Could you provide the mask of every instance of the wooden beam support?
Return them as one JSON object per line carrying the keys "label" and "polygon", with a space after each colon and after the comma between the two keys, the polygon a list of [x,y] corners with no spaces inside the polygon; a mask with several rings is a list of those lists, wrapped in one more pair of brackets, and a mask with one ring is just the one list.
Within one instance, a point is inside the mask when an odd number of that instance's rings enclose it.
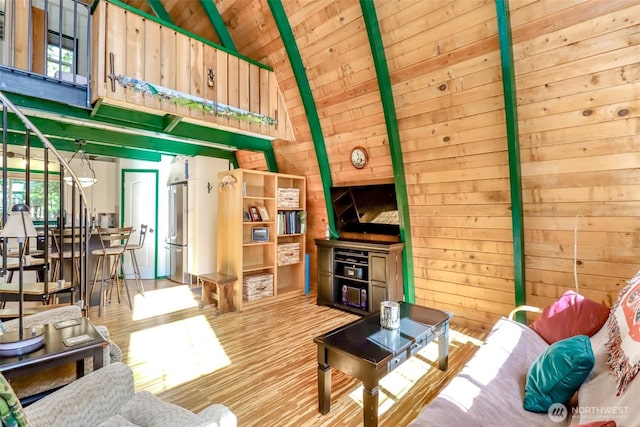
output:
{"label": "wooden beam support", "polygon": [[[508,0],[496,0],[497,17],[504,97],[509,165],[512,220],[514,267],[515,306],[526,304],[524,238],[522,194],[518,121],[516,87]],[[526,319],[523,312],[519,312],[515,318],[520,322],[525,323]]]}
{"label": "wooden beam support", "polygon": [[415,291],[411,231],[408,198],[400,135],[397,124],[395,105],[389,72],[374,2],[370,0],[360,0],[361,7],[374,62],[385,120],[394,175],[394,181],[398,205],[398,211],[400,223],[400,237],[405,245],[403,253],[404,285],[404,300],[411,303],[415,302]]}
{"label": "wooden beam support", "polygon": [[160,0],[147,0],[149,5],[157,17],[161,20],[167,22],[165,23],[174,24],[171,18],[162,4]]}
{"label": "wooden beam support", "polygon": [[223,46],[235,52],[237,52],[235,45],[219,12],[213,0],[200,0],[200,3],[207,15]]}
{"label": "wooden beam support", "polygon": [[318,163],[326,206],[328,224],[332,237],[339,237],[336,229],[330,195],[330,188],[332,184],[332,178],[325,143],[319,118],[312,92],[295,38],[282,4],[279,0],[267,0],[287,53],[301,97],[308,121]]}
{"label": "wooden beam support", "polygon": [[163,118],[164,123],[163,132],[167,133],[171,133],[175,127],[179,124],[182,119],[182,116],[174,115],[170,114],[166,114]]}

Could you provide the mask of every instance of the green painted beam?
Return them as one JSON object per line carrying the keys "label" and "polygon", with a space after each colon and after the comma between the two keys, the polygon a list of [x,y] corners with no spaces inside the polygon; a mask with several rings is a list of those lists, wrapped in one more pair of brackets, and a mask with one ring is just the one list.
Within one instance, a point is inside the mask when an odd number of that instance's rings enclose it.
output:
{"label": "green painted beam", "polygon": [[392,163],[400,223],[400,237],[405,245],[403,253],[404,285],[404,296],[406,302],[415,303],[415,290],[412,241],[407,189],[400,136],[397,123],[396,111],[391,82],[375,6],[373,0],[360,0],[360,3],[372,53],[384,114]]}
{"label": "green painted beam", "polygon": [[[525,256],[524,251],[525,247],[524,240],[522,185],[521,181],[519,136],[517,106],[516,85],[508,0],[496,0],[497,17],[504,96],[509,165],[512,220],[513,251],[514,259],[514,272],[515,306],[526,304]],[[516,317],[519,322],[526,323],[524,312],[519,312]]]}
{"label": "green painted beam", "polygon": [[250,58],[233,51],[227,48],[188,31],[184,29],[163,21],[154,16],[144,12],[118,0],[106,0],[109,2],[131,12],[157,23],[196,40],[237,57],[247,62],[251,63],[269,71],[274,71],[271,67],[256,61]]}
{"label": "green painted beam", "polygon": [[333,210],[331,205],[330,188],[333,184],[323,133],[312,92],[295,38],[282,3],[278,0],[267,0],[287,53],[301,97],[308,121],[319,167],[326,206],[329,229],[332,237],[339,237],[335,225]]}
{"label": "green painted beam", "polygon": [[[8,97],[18,107],[26,108],[59,114],[88,122],[78,126],[91,127],[92,115],[95,122],[125,127],[136,130],[143,129],[156,132],[160,135],[155,140],[161,148],[167,141],[162,139],[161,134],[170,121],[171,132],[166,136],[183,138],[200,141],[204,143],[214,143],[240,149],[244,149],[252,151],[262,151],[270,149],[271,143],[269,139],[238,133],[178,120],[167,119],[173,115],[158,115],[142,112],[137,112],[124,108],[111,105],[103,105],[96,111],[67,106],[49,101],[7,93]],[[163,153],[168,154],[178,154],[189,155],[194,149],[190,148],[183,152],[174,152],[176,147],[174,141],[168,144],[174,148]],[[137,143],[134,136],[128,136],[134,139],[131,146],[135,148],[155,149],[152,147],[148,147],[143,143]],[[84,137],[75,137],[91,141],[99,141],[88,136],[83,132]],[[127,135],[116,130],[112,131],[103,130],[120,135]],[[155,139],[147,136],[138,136],[138,138]],[[185,146],[192,145],[188,143],[181,143]],[[117,136],[119,140],[123,136]]]}
{"label": "green painted beam", "polygon": [[[116,147],[97,144],[89,142],[83,148],[88,154],[112,157],[117,157],[138,160],[157,162],[161,161],[161,154],[157,152],[136,149],[124,147]],[[66,139],[54,137],[48,137],[51,142],[58,151],[74,152],[78,147],[75,143],[75,139],[71,138]],[[12,130],[8,132],[8,145],[24,146],[24,132]],[[30,139],[30,143],[32,147],[43,148],[42,142],[36,137],[32,135]]]}
{"label": "green painted beam", "polygon": [[[162,154],[173,155],[181,154],[190,156],[201,155],[228,159],[232,157],[232,152],[214,147],[209,147],[190,143],[164,139],[129,133],[119,133],[111,130],[91,127],[91,123],[83,124],[73,124],[37,117],[29,117],[33,124],[41,130],[45,135],[70,140],[83,139],[89,142],[95,142],[102,145],[111,146],[119,152],[124,147],[151,151]],[[10,113],[8,128],[15,131],[24,132],[24,128],[18,118]],[[118,154],[113,155],[117,157],[125,157]]]}
{"label": "green painted beam", "polygon": [[166,114],[163,118],[163,125],[164,123],[163,132],[166,133],[171,133],[177,124],[182,120],[182,116],[179,116],[170,114]]}
{"label": "green painted beam", "polygon": [[174,24],[171,18],[162,4],[160,0],[147,0],[147,2],[157,17],[161,20],[170,24]]}
{"label": "green painted beam", "polygon": [[233,157],[234,158],[230,159],[231,164],[232,164],[234,169],[238,169],[239,167],[239,165],[235,151],[233,154]]}
{"label": "green painted beam", "polygon": [[200,3],[207,15],[223,46],[235,52],[237,52],[235,45],[219,12],[213,0],[200,0]]}
{"label": "green painted beam", "polygon": [[275,156],[275,154],[272,146],[270,146],[269,149],[264,149],[264,154],[268,169],[271,172],[278,172],[278,168],[277,163]]}
{"label": "green painted beam", "polygon": [[132,127],[158,132],[162,132],[166,125],[166,121],[164,115],[158,114],[154,114],[138,110],[133,110],[103,103],[99,107],[92,110],[92,118],[96,120],[121,126]]}
{"label": "green painted beam", "polygon": [[202,141],[210,141],[215,143],[232,147],[254,151],[263,151],[267,149],[271,146],[270,140],[244,134],[238,134],[219,129],[196,125],[189,122],[182,121],[175,126],[171,134],[173,136],[199,140]]}

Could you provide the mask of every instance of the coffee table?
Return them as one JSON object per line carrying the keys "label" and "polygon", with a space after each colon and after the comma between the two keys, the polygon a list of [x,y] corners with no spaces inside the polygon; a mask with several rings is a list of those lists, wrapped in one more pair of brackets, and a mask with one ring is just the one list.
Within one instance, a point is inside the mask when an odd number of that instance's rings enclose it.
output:
{"label": "coffee table", "polygon": [[[72,323],[72,320],[44,325],[44,345],[40,348],[25,355],[0,357],[0,371],[8,380],[23,375],[32,375],[42,370],[76,361],[76,378],[84,376],[84,359],[90,356],[93,360],[93,369],[97,370],[103,366],[103,351],[109,342],[97,331],[89,319],[84,317],[77,319],[77,325],[64,326]],[[87,341],[76,343],[68,339],[81,336],[88,336]]]}
{"label": "coffee table", "polygon": [[318,347],[318,392],[319,412],[324,415],[330,411],[331,376],[331,366],[363,381],[363,401],[364,427],[378,426],[378,388],[380,379],[386,375],[433,340],[438,337],[439,365],[440,370],[446,370],[448,365],[448,339],[449,323],[453,313],[407,303],[400,302],[400,328],[396,330],[388,330],[381,327],[379,312],[370,315],[329,332],[313,339]]}

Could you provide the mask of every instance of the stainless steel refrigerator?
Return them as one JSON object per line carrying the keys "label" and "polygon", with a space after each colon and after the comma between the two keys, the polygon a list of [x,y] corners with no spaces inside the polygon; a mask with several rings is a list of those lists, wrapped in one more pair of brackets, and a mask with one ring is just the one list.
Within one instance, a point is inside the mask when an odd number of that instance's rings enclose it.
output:
{"label": "stainless steel refrigerator", "polygon": [[190,283],[191,279],[190,275],[187,271],[188,259],[187,234],[188,230],[187,223],[187,183],[177,183],[168,186],[169,196],[169,213],[167,247],[169,254],[169,279],[175,282],[182,283]]}

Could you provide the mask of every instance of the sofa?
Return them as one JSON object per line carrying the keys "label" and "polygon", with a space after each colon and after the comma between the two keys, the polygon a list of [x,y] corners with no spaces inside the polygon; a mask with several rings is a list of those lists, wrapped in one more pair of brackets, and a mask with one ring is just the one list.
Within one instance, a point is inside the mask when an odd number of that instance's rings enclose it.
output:
{"label": "sofa", "polygon": [[23,408],[2,376],[0,374],[0,416],[6,425],[38,427],[60,426],[79,427],[120,427],[135,426],[158,427],[186,426],[195,427],[234,427],[238,424],[236,417],[225,405],[215,404],[209,406],[197,414],[180,407],[161,400],[148,391],[135,392],[133,374],[130,368],[122,363],[116,362],[91,373]]}
{"label": "sofa", "polygon": [[[640,271],[620,293],[617,302],[609,309],[570,290],[544,310],[538,309],[540,316],[529,326],[516,322],[511,316],[501,318],[493,327],[485,342],[466,365],[412,421],[409,426],[488,426],[492,425],[525,426],[616,426],[623,427],[640,426],[640,410],[637,404],[637,397],[640,393],[640,379],[634,379],[640,368]],[[568,343],[579,344],[579,349],[559,350]]]}
{"label": "sofa", "polygon": [[[35,376],[22,377],[11,380],[11,384],[14,391],[20,399],[53,389],[69,383],[76,379],[76,371],[74,362],[64,366],[48,369]],[[77,305],[64,305],[30,315],[24,316],[23,325],[26,329],[34,326],[52,323],[82,317],[82,311]],[[114,342],[109,339],[109,330],[104,326],[96,325],[96,330],[108,340],[109,346],[105,347],[103,359],[105,365],[123,360],[121,350]],[[9,332],[19,329],[19,319],[13,319],[5,322],[1,322],[4,331]],[[89,357],[85,362],[85,372],[91,372],[93,368],[93,360]]]}

